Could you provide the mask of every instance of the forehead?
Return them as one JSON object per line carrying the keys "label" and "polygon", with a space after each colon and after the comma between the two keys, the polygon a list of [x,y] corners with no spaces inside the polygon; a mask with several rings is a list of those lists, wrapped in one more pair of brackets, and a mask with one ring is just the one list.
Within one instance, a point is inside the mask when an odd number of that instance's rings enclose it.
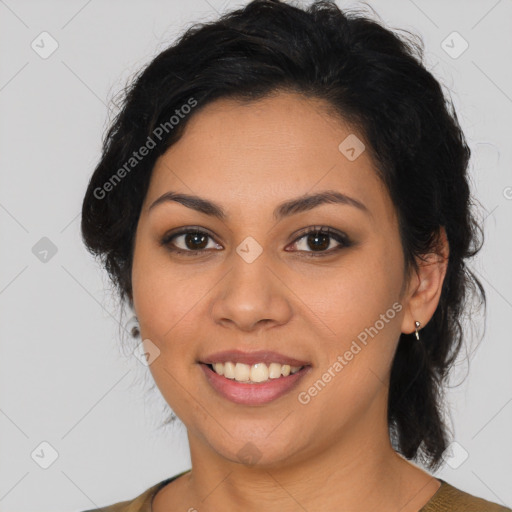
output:
{"label": "forehead", "polygon": [[280,93],[257,101],[245,102],[229,99],[216,100],[192,115],[181,138],[156,161],[145,203],[146,207],[160,195],[169,190],[202,196],[225,206],[226,212],[239,213],[241,209],[258,211],[290,198],[326,189],[337,190],[360,200],[376,215],[392,220],[394,216],[394,208],[384,185],[378,177],[362,136],[341,118],[328,113],[328,105],[320,100],[312,99],[293,93]]}

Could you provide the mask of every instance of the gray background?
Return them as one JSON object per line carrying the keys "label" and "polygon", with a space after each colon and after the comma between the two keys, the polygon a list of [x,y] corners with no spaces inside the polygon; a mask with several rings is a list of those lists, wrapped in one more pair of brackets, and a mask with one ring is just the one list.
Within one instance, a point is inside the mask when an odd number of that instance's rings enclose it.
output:
{"label": "gray background", "polygon": [[[121,318],[106,276],[84,248],[79,237],[80,208],[87,181],[100,155],[100,141],[108,119],[108,103],[128,78],[175,38],[190,22],[214,19],[218,12],[246,3],[211,0],[163,1],[45,1],[0,0],[0,163],[1,175],[0,200],[1,249],[0,280],[1,347],[0,368],[0,511],[82,510],[133,498],[153,484],[190,467],[185,428],[180,424],[163,432],[156,429],[166,405],[158,391],[150,391],[151,375],[133,356],[119,348],[120,332],[128,317]],[[473,153],[471,166],[472,186],[482,206],[486,235],[485,247],[472,265],[488,292],[488,316],[483,343],[470,349],[470,372],[466,380],[467,366],[461,359],[448,394],[456,446],[438,476],[471,493],[512,506],[512,398],[511,359],[512,273],[510,269],[512,242],[512,187],[511,158],[512,72],[510,67],[512,7],[511,0],[451,1],[397,0],[370,3],[389,27],[408,29],[424,36],[427,65],[451,93]],[[39,35],[46,30],[58,44],[57,50],[45,59],[30,46],[34,40],[40,52],[51,50],[51,39]],[[41,442],[49,443],[59,456],[46,470],[40,466],[51,462],[52,449]],[[473,317],[477,323],[476,336],[483,331],[482,315]],[[58,252],[40,253],[49,245],[48,238]],[[466,40],[470,47],[456,59]],[[337,2],[341,6],[354,6],[354,2]],[[455,30],[463,37],[450,36]]]}

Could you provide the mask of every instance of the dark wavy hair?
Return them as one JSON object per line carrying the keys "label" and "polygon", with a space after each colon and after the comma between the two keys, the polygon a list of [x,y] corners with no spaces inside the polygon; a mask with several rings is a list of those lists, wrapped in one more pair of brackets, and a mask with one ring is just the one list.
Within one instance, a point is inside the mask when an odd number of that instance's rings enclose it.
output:
{"label": "dark wavy hair", "polygon": [[[214,21],[191,26],[174,44],[160,53],[130,81],[124,90],[120,110],[105,134],[102,156],[90,180],[83,202],[81,223],[82,237],[88,250],[100,258],[123,304],[133,307],[131,272],[135,230],[156,159],[181,137],[189,119],[204,106],[220,97],[252,101],[280,91],[290,91],[325,101],[333,115],[349,122],[365,139],[379,177],[383,180],[396,207],[405,262],[404,275],[418,268],[418,257],[437,251],[441,226],[445,228],[450,249],[448,266],[437,310],[421,331],[421,342],[415,343],[410,334],[401,334],[391,370],[388,407],[389,434],[396,451],[435,470],[440,464],[449,439],[444,413],[443,385],[463,343],[462,321],[471,291],[479,294],[481,304],[486,302],[485,290],[463,260],[476,254],[483,244],[483,231],[474,217],[467,173],[470,153],[451,101],[445,97],[439,83],[424,66],[421,39],[393,32],[360,12],[343,12],[332,2],[319,1],[304,9],[276,0],[256,0]],[[134,160],[133,153],[151,140],[156,143],[144,158]]]}

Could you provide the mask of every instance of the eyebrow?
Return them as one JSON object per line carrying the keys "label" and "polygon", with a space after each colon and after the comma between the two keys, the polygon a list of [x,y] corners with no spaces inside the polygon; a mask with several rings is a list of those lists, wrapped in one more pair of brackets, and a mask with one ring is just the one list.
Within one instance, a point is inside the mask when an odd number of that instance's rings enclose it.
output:
{"label": "eyebrow", "polygon": [[[370,216],[372,216],[370,211],[363,203],[358,200],[340,192],[331,190],[326,190],[318,193],[306,195],[292,199],[282,203],[276,207],[273,213],[274,218],[278,221],[295,214],[310,210],[323,204],[337,204],[348,205],[356,208]],[[209,200],[193,195],[169,191],[158,198],[149,206],[148,212],[158,205],[168,202],[176,202],[204,214],[215,217],[223,221],[227,220],[228,216],[223,208],[219,205]]]}

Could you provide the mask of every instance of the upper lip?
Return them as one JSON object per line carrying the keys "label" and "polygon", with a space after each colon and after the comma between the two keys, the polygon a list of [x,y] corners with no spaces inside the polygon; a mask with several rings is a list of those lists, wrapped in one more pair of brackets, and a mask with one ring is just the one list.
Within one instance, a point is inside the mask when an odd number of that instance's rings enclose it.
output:
{"label": "upper lip", "polygon": [[261,351],[245,352],[238,350],[229,350],[225,351],[219,352],[210,355],[202,359],[200,362],[207,364],[231,362],[240,362],[251,366],[257,363],[266,363],[267,365],[271,363],[278,363],[284,365],[288,365],[297,367],[309,365],[308,362],[300,360],[272,351]]}

